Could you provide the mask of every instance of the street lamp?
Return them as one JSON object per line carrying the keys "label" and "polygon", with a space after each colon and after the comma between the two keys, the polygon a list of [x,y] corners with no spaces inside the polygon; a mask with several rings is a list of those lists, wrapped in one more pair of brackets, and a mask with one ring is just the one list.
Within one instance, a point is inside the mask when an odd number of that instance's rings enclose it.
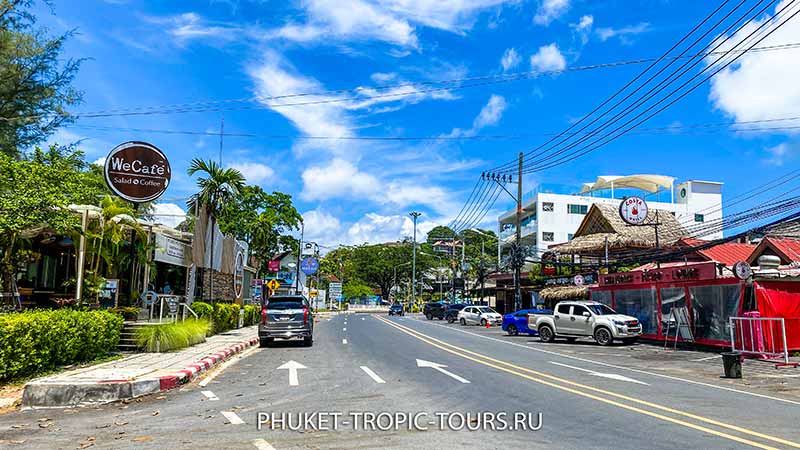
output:
{"label": "street lamp", "polygon": [[[484,300],[484,280],[485,276],[484,269],[485,240],[481,238],[481,255],[480,266],[481,298],[481,304]],[[473,228],[468,230],[480,235],[484,237],[493,238],[497,238],[494,236],[492,236],[476,228]]]}
{"label": "street lamp", "polygon": [[416,280],[415,278],[416,274],[416,238],[417,222],[417,218],[423,214],[419,212],[413,211],[408,215],[412,217],[413,223],[413,240],[412,263],[412,304],[415,304]]}

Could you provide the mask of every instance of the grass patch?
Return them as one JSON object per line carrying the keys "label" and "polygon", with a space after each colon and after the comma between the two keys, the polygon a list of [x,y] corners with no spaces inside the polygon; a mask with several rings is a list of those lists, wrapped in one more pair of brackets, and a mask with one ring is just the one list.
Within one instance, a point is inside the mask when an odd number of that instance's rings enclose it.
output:
{"label": "grass patch", "polygon": [[188,319],[181,322],[144,326],[139,328],[136,333],[136,341],[138,346],[142,349],[148,352],[166,352],[181,349],[199,343],[205,342],[206,335],[210,332],[212,326],[210,321],[203,319]]}

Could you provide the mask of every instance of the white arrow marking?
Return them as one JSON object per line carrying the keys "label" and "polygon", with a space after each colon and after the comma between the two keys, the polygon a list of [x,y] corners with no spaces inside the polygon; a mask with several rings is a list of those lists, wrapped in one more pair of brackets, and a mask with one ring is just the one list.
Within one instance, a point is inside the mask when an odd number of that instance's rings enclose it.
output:
{"label": "white arrow marking", "polygon": [[368,367],[366,366],[360,366],[361,369],[377,383],[380,384],[384,384],[386,380],[384,380]]}
{"label": "white arrow marking", "polygon": [[345,331],[348,329],[345,327],[341,330]]}
{"label": "white arrow marking", "polygon": [[211,401],[216,401],[220,399],[211,391],[201,391],[201,393]]}
{"label": "white arrow marking", "polygon": [[419,359],[416,359],[417,367],[423,368],[424,367],[431,368],[453,378],[462,383],[470,383],[470,381],[463,378],[451,372],[444,369],[446,365],[441,364]]}
{"label": "white arrow marking", "polygon": [[298,375],[298,369],[307,369],[307,367],[297,362],[290,360],[276,369],[280,370],[285,369],[289,371],[289,386],[299,386]]}
{"label": "white arrow marking", "polygon": [[362,321],[366,319],[364,317],[363,316],[361,319]]}
{"label": "white arrow marking", "polygon": [[556,365],[572,369],[589,373],[591,375],[611,379],[645,385],[649,386],[649,384],[644,382],[639,381],[622,375],[609,373],[601,373],[590,370],[572,366],[556,362],[550,361],[550,363]]}
{"label": "white arrow marking", "polygon": [[252,441],[254,446],[259,450],[275,450],[275,448],[265,440],[263,439],[256,439]]}
{"label": "white arrow marking", "polygon": [[230,411],[221,411],[221,413],[230,423],[234,425],[242,424],[246,423],[234,412]]}

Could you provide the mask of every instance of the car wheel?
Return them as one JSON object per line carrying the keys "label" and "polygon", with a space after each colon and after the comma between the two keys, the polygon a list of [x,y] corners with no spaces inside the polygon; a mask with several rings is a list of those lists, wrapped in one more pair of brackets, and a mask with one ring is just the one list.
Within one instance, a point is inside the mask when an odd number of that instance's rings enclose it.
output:
{"label": "car wheel", "polygon": [[439,315],[438,320],[443,320],[444,318],[444,316],[440,316]]}
{"label": "car wheel", "polygon": [[553,330],[548,326],[545,325],[540,327],[538,331],[541,342],[549,343],[553,342],[554,338],[555,338]]}
{"label": "car wheel", "polygon": [[304,338],[303,345],[306,347],[312,347],[313,345],[313,337],[307,337],[309,338]]}
{"label": "car wheel", "polygon": [[451,316],[450,316],[447,318],[447,322],[451,324],[455,322],[455,317]]}
{"label": "car wheel", "polygon": [[613,341],[613,337],[610,330],[604,327],[598,327],[594,334],[594,338],[597,343],[602,346],[606,346],[610,345]]}
{"label": "car wheel", "polygon": [[513,336],[515,336],[519,334],[519,333],[515,325],[514,326],[513,324],[508,326],[507,331],[508,335]]}
{"label": "car wheel", "polygon": [[633,337],[635,338],[629,338],[623,339],[623,343],[627,345],[631,345],[635,344],[638,340],[638,337]]}
{"label": "car wheel", "polygon": [[481,319],[480,324],[483,327],[485,327],[487,323],[486,319]]}
{"label": "car wheel", "polygon": [[433,317],[431,313],[427,313],[426,316],[427,319],[429,320],[433,320]]}
{"label": "car wheel", "polygon": [[460,325],[465,326],[466,324],[466,322],[464,318],[461,318],[459,322],[460,322]]}
{"label": "car wheel", "polygon": [[273,339],[269,338],[260,338],[259,343],[259,347],[263,348],[267,347],[271,345],[273,341]]}

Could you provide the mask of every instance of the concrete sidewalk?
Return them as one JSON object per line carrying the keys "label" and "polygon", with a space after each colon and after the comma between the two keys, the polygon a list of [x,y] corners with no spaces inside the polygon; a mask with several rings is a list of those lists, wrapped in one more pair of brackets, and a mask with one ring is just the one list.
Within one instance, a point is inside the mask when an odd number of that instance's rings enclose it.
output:
{"label": "concrete sidewalk", "polygon": [[25,385],[22,401],[22,408],[83,406],[133,398],[173,388],[185,383],[234,354],[258,343],[257,326],[251,326],[208,337],[206,342],[179,351],[166,353],[137,353],[118,360],[65,372],[51,376],[33,380]]}

